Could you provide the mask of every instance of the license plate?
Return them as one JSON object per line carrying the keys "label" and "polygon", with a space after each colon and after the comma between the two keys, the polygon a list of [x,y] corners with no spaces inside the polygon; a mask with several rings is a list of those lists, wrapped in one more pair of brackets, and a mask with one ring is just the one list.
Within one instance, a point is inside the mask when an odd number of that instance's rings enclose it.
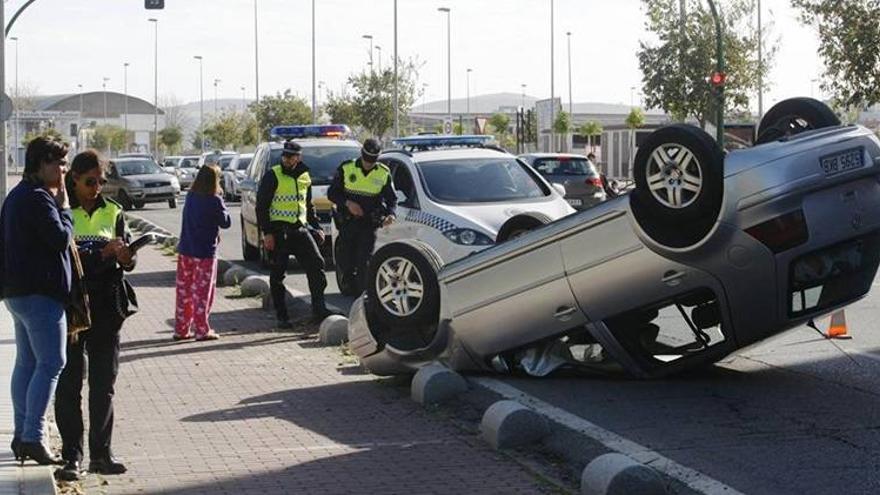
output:
{"label": "license plate", "polygon": [[820,163],[826,177],[835,175],[852,170],[864,167],[863,156],[863,150],[860,148],[840,152],[836,154],[823,157],[820,159]]}
{"label": "license plate", "polygon": [[173,191],[173,189],[170,185],[166,187],[158,187],[149,189],[149,193],[155,194],[158,193],[169,193]]}
{"label": "license plate", "polygon": [[575,206],[580,206],[583,204],[581,199],[566,199],[566,200],[570,205]]}

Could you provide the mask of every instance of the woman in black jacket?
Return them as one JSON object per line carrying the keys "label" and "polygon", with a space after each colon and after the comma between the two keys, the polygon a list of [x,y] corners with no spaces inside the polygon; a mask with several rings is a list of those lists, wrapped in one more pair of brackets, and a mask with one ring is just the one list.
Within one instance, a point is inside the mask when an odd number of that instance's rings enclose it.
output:
{"label": "woman in black jacket", "polygon": [[37,137],[28,144],[23,179],[11,190],[0,211],[0,289],[13,319],[17,352],[12,377],[11,391],[14,414],[14,430],[12,450],[17,460],[33,459],[40,464],[55,464],[59,461],[43,444],[45,436],[45,415],[65,361],[65,342],[67,331],[65,308],[71,289],[71,263],[69,248],[72,238],[72,217],[64,181],[67,168],[68,144],[50,138]]}
{"label": "woman in black jacket", "polygon": [[67,363],[60,377],[55,399],[55,416],[62,439],[62,455],[65,465],[57,474],[59,478],[69,481],[79,479],[83,454],[83,435],[84,431],[81,398],[84,369],[84,350],[88,353],[89,411],[89,471],[104,474],[120,474],[126,472],[126,467],[112,456],[111,447],[114,418],[112,400],[118,371],[120,344],[119,332],[124,319],[118,307],[116,295],[123,278],[123,271],[133,270],[135,262],[131,251],[127,246],[130,240],[121,206],[100,193],[106,181],[103,161],[95,150],[87,150],[77,155],[73,161],[67,183],[70,190],[75,242],[83,265],[84,277],[89,296],[92,327],[67,344]]}

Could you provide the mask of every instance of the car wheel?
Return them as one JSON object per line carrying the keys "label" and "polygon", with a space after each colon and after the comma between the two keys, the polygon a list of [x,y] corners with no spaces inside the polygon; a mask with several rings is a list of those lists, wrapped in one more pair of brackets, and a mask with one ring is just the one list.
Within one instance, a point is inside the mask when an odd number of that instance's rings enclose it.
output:
{"label": "car wheel", "polygon": [[552,222],[550,218],[545,215],[538,213],[533,213],[526,215],[519,215],[508,220],[499,231],[496,239],[496,243],[502,243],[514,239],[523,235],[530,231]]}
{"label": "car wheel", "polygon": [[679,248],[694,244],[702,239],[711,231],[719,215],[723,194],[723,170],[724,156],[722,150],[706,132],[696,127],[687,125],[673,125],[659,129],[648,136],[638,149],[635,159],[633,172],[636,187],[631,197],[631,205],[637,222],[653,240],[668,247]]}
{"label": "car wheel", "polygon": [[117,199],[120,204],[124,210],[131,210],[133,207],[133,203],[128,195],[125,190],[120,189],[118,195]]}
{"label": "car wheel", "polygon": [[440,297],[437,275],[440,268],[435,259],[424,245],[416,242],[408,243],[397,242],[383,246],[372,257],[369,264],[367,282],[367,307],[381,323],[391,328],[423,328],[436,324],[438,320]]}
{"label": "car wheel", "polygon": [[241,233],[241,241],[242,253],[244,260],[249,261],[256,261],[260,259],[260,253],[259,249],[253,246],[248,243],[246,238],[243,217],[240,217]]}
{"label": "car wheel", "polygon": [[173,198],[168,200],[168,204],[169,208],[173,209],[177,208],[177,199]]}
{"label": "car wheel", "polygon": [[[339,266],[336,263],[335,275],[340,294],[351,297],[355,297],[359,295],[361,291],[358,290],[356,280],[345,279]],[[340,245],[338,242],[333,245],[333,254],[334,262],[339,259],[338,249]]]}
{"label": "car wheel", "polygon": [[759,126],[755,145],[763,144],[778,140],[784,137],[811,130],[840,125],[840,121],[836,114],[825,104],[817,100],[810,98],[801,97],[783,100],[772,107],[762,118]]}
{"label": "car wheel", "polygon": [[133,202],[133,207],[136,209],[142,209],[145,205],[146,204],[142,201],[137,201]]}

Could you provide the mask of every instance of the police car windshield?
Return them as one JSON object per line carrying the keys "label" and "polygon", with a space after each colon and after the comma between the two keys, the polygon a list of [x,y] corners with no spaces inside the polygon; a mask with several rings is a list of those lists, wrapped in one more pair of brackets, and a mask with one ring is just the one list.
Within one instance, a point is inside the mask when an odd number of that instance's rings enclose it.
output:
{"label": "police car windshield", "polygon": [[512,158],[492,158],[488,159],[469,159],[445,160],[422,162],[418,164],[428,194],[437,201],[448,203],[480,203],[512,201],[547,197],[551,193],[543,183],[539,180],[519,162]]}
{"label": "police car windshield", "polygon": [[164,172],[158,165],[151,160],[134,160],[130,161],[117,162],[116,167],[121,176],[157,174]]}
{"label": "police car windshield", "polygon": [[[360,157],[360,147],[356,146],[332,146],[328,145],[316,146],[309,146],[303,145],[302,150],[302,160],[309,168],[310,172],[310,176],[314,185],[329,185],[338,168],[342,163]],[[270,163],[278,165],[281,161],[281,148],[272,150],[270,159]]]}

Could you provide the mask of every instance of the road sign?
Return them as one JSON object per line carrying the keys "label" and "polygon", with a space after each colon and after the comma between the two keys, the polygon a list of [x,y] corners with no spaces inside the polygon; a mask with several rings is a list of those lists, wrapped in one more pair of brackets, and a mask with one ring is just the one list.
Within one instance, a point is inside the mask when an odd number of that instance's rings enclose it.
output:
{"label": "road sign", "polygon": [[443,126],[443,133],[446,134],[452,134],[453,130],[453,123],[451,119],[444,119]]}
{"label": "road sign", "polygon": [[145,9],[157,10],[158,9],[164,9],[164,0],[145,0]]}
{"label": "road sign", "polygon": [[4,92],[0,101],[0,120],[4,121],[9,120],[13,112],[14,106],[13,102],[9,96]]}
{"label": "road sign", "polygon": [[557,97],[552,100],[548,99],[540,100],[535,103],[535,107],[537,115],[537,131],[539,132],[550,131],[553,123],[551,117],[551,113],[555,116],[561,112],[561,98]]}

